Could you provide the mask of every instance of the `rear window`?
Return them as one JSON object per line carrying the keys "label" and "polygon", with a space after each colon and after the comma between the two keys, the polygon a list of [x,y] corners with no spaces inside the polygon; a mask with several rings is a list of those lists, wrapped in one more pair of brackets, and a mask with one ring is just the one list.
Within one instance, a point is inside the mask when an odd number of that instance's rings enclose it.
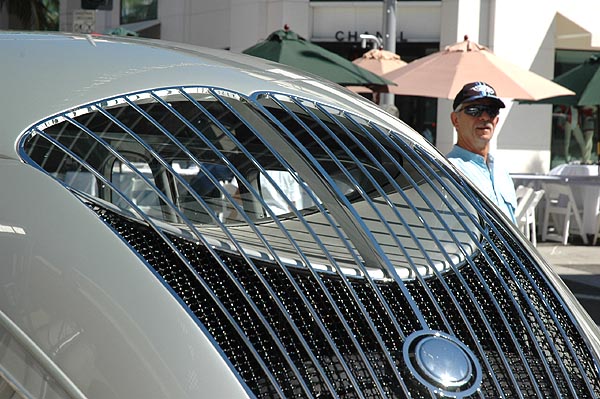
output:
{"label": "rear window", "polygon": [[93,202],[149,224],[160,224],[192,236],[201,236],[213,245],[302,267],[308,263],[324,270],[342,266],[358,276],[366,272],[356,264],[362,264],[377,278],[389,278],[390,266],[404,278],[413,278],[416,269],[430,274],[432,267],[443,269],[461,262],[472,253],[479,236],[478,216],[474,208],[443,166],[407,136],[389,131],[361,116],[317,102],[278,93],[264,93],[248,98],[234,92],[203,87],[181,87],[142,92],[105,100],[50,118],[31,129],[21,141],[23,158],[57,179],[85,202]]}

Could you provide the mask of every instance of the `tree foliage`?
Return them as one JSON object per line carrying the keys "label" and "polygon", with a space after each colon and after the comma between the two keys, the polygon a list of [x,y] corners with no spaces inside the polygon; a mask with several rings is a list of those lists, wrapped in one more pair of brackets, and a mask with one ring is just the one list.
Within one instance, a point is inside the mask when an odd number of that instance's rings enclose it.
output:
{"label": "tree foliage", "polygon": [[5,7],[9,14],[16,17],[22,25],[20,28],[31,30],[58,30],[59,24],[59,0],[0,0],[0,11]]}

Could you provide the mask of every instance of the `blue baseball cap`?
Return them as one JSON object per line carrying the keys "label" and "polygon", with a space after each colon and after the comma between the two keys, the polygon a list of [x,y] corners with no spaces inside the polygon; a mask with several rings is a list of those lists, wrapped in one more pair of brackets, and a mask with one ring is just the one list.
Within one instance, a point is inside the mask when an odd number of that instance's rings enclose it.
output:
{"label": "blue baseball cap", "polygon": [[505,105],[501,99],[497,97],[496,92],[490,85],[484,82],[473,82],[465,85],[463,87],[457,94],[453,103],[453,110],[457,110],[460,105],[466,102],[469,102],[485,98],[490,99],[500,108],[505,108]]}

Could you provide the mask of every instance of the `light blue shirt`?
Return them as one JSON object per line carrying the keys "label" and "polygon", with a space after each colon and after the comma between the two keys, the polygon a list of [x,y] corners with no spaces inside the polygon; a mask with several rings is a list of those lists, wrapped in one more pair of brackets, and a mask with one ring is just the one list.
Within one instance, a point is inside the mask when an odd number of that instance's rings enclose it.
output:
{"label": "light blue shirt", "polygon": [[454,145],[453,149],[447,154],[447,158],[466,175],[469,180],[476,186],[514,222],[516,223],[514,212],[516,208],[517,202],[513,180],[507,171],[495,164],[493,156],[488,153],[488,160],[487,164],[482,156],[471,152],[456,145]]}

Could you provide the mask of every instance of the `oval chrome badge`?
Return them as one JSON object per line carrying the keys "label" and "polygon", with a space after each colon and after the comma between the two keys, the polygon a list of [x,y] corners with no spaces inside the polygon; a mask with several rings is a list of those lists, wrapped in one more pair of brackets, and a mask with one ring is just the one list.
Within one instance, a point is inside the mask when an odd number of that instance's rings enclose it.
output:
{"label": "oval chrome badge", "polygon": [[482,379],[482,371],[476,356],[467,346],[456,338],[442,332],[430,330],[431,331],[418,331],[407,337],[403,347],[403,356],[406,363],[412,373],[419,381],[437,394],[457,398],[469,396],[479,389]]}

